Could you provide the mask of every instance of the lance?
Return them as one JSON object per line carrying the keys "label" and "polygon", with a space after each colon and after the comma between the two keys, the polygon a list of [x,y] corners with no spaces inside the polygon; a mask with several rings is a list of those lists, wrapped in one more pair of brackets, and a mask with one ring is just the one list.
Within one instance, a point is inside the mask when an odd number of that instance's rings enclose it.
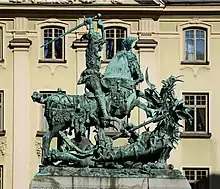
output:
{"label": "lance", "polygon": [[[166,113],[166,114],[156,117],[153,118],[144,122],[139,125],[132,128],[128,130],[128,132],[132,132],[138,129],[139,129],[144,126],[148,125],[148,124],[157,122],[165,118],[169,113]],[[119,133],[119,134],[112,137],[113,140],[120,138],[123,134],[124,133]]]}
{"label": "lance", "polygon": [[[72,32],[80,28],[85,25],[87,24],[84,22],[80,24],[64,33],[56,38],[55,38],[44,44],[39,48],[41,48],[48,45],[53,42],[58,40],[59,39]],[[91,18],[93,22],[96,18],[102,17],[101,16],[101,15],[99,12],[97,15]]]}

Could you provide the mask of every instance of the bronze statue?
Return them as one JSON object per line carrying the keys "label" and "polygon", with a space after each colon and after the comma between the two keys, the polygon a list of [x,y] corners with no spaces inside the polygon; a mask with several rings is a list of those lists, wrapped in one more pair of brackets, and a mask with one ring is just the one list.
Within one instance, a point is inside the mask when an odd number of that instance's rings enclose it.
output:
{"label": "bronze statue", "polygon": [[[86,51],[86,68],[81,74],[78,84],[85,84],[85,95],[69,95],[62,93],[61,88],[54,94],[44,99],[40,93],[34,92],[32,96],[33,101],[40,103],[45,105],[45,116],[49,125],[49,129],[43,137],[43,145],[42,164],[45,166],[50,164],[53,165],[58,162],[62,165],[78,167],[119,168],[136,168],[140,170],[157,169],[168,169],[167,160],[169,158],[170,152],[180,140],[179,120],[184,119],[191,119],[190,110],[183,105],[183,101],[176,99],[174,90],[176,82],[180,82],[179,77],[170,76],[168,79],[162,81],[163,87],[159,90],[148,80],[148,71],[146,71],[146,81],[149,87],[142,91],[136,89],[136,86],[144,80],[137,57],[132,51],[132,45],[136,39],[132,37],[128,37],[124,41],[125,50],[118,52],[109,63],[104,74],[100,73],[101,58],[99,54],[105,41],[104,36],[104,28],[100,20],[95,17],[93,18],[85,18],[84,23],[74,28],[77,29],[83,25],[88,25],[88,32],[82,38],[88,39],[88,45]],[[129,122],[124,122],[123,117],[129,116],[134,107],[142,108],[150,119],[136,126]],[[121,137],[128,137],[128,144],[117,148],[113,146],[113,141]],[[121,132],[118,135],[111,137],[106,136],[104,129],[111,126]],[[155,123],[156,127],[153,132],[147,129],[142,134],[135,131],[151,123]],[[53,137],[58,137],[60,142],[57,149],[50,150],[50,143]],[[90,127],[95,125],[95,144],[90,143]],[[93,22],[98,21],[98,26],[102,33],[94,31]],[[116,122],[121,122],[122,128],[117,128]],[[145,103],[141,102],[139,98],[143,98],[148,101]],[[68,138],[73,135],[73,139]],[[74,129],[74,133],[70,132]],[[65,34],[69,33],[68,30]]]}

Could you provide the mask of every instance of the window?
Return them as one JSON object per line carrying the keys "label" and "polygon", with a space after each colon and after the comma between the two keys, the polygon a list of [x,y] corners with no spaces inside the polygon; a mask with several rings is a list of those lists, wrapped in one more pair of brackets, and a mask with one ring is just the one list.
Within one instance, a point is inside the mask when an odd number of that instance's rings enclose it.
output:
{"label": "window", "polygon": [[187,121],[185,121],[185,132],[190,132],[207,133],[208,131],[209,114],[208,110],[209,106],[209,94],[207,93],[183,93],[185,103],[185,107],[186,106],[192,109],[191,113],[192,113],[193,120],[191,122]]}
{"label": "window", "polygon": [[0,91],[0,131],[3,131],[4,129],[4,91]]}
{"label": "window", "polygon": [[1,26],[0,29],[0,62],[3,62],[3,30]]}
{"label": "window", "polygon": [[189,28],[185,30],[184,29],[185,43],[185,61],[188,62],[206,62],[207,60],[207,30],[202,28]]}
{"label": "window", "polygon": [[0,165],[0,189],[3,189],[3,165]]}
{"label": "window", "polygon": [[120,27],[109,27],[105,29],[106,43],[106,59],[110,59],[119,51],[124,49],[123,44],[123,39],[126,38],[127,34],[127,32],[126,28]]}
{"label": "window", "polygon": [[192,189],[209,189],[209,169],[207,168],[183,168],[183,171],[186,178],[189,182],[190,184]]}
{"label": "window", "polygon": [[[51,60],[60,61],[64,60],[64,54],[65,56],[64,49],[64,37],[63,37],[41,48],[43,48],[43,60]],[[53,27],[43,27],[41,28],[43,32],[43,44],[47,44],[50,41],[58,37],[64,33],[64,28],[62,27],[55,26]]]}

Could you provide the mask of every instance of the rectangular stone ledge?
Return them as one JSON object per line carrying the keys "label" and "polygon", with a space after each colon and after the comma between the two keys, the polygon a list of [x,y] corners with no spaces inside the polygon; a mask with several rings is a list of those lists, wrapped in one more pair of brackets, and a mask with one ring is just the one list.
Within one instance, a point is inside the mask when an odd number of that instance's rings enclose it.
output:
{"label": "rectangular stone ledge", "polygon": [[37,137],[43,137],[46,132],[44,131],[37,131],[36,136]]}
{"label": "rectangular stone ledge", "polygon": [[0,130],[0,136],[5,136],[6,134],[6,130]]}
{"label": "rectangular stone ledge", "polygon": [[202,65],[208,65],[211,63],[208,61],[181,61],[181,65],[199,65],[197,66]]}
{"label": "rectangular stone ledge", "polygon": [[64,64],[68,62],[66,60],[62,60],[56,59],[55,60],[51,59],[41,59],[37,62],[39,63],[50,64]]}
{"label": "rectangular stone ledge", "polygon": [[67,177],[45,176],[35,176],[30,185],[30,189],[191,189],[190,185],[186,179],[165,179],[145,178],[113,178],[91,177]]}
{"label": "rectangular stone ledge", "polygon": [[189,133],[183,132],[185,133],[181,133],[181,138],[185,138],[188,139],[186,138],[191,139],[210,139],[212,135],[211,133]]}

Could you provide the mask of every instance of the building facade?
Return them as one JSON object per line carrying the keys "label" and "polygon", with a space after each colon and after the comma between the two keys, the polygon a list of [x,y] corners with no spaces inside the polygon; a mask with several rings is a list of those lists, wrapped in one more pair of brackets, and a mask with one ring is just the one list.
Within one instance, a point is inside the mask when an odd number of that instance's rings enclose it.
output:
{"label": "building facade", "polygon": [[[83,94],[83,86],[76,86],[79,76],[85,65],[85,54],[86,42],[78,40],[86,32],[86,28],[83,27],[46,47],[40,48],[43,44],[83,22],[83,16],[94,16],[101,12],[105,29],[106,43],[102,53],[102,68],[103,72],[106,66],[116,52],[122,48],[121,43],[126,36],[134,36],[138,38],[134,50],[139,59],[141,68],[144,73],[148,66],[151,81],[160,87],[160,81],[170,75],[183,75],[184,83],[177,85],[177,95],[185,100],[185,105],[193,108],[193,123],[183,123],[182,139],[176,150],[172,152],[169,162],[173,164],[176,168],[181,170],[194,188],[204,189],[215,188],[216,184],[212,178],[216,178],[220,173],[220,140],[219,136],[220,110],[220,88],[218,84],[220,65],[220,1],[196,0],[81,0],[0,0],[0,144],[0,189],[27,189],[30,182],[37,170],[40,163],[41,149],[41,138],[47,127],[47,123],[43,116],[44,107],[32,102],[31,95],[34,91],[39,91],[45,95],[49,95],[59,88],[70,94]],[[136,124],[140,123],[147,118],[142,111],[135,109],[132,114],[130,121]],[[144,81],[140,86],[141,89],[148,87]],[[126,141],[117,141],[116,146],[123,143]]]}

